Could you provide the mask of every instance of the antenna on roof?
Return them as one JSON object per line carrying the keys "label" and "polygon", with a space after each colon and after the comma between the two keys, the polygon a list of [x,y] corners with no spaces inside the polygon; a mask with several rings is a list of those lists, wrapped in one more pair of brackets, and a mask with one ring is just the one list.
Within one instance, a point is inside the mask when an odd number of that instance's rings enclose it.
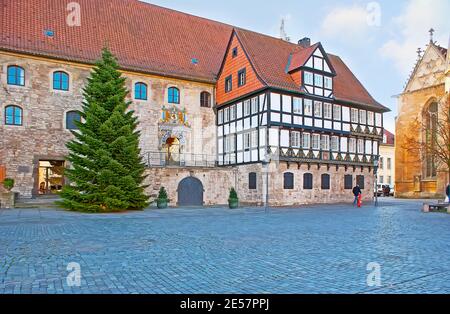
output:
{"label": "antenna on roof", "polygon": [[290,42],[290,37],[288,37],[286,32],[285,29],[285,20],[283,17],[281,21],[280,32],[280,38],[285,41]]}

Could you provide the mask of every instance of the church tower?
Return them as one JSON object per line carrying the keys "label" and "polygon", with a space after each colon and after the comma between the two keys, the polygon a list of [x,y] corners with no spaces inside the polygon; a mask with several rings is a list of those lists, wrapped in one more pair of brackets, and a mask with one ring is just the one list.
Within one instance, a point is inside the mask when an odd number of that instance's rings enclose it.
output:
{"label": "church tower", "polygon": [[447,50],[447,68],[446,73],[445,86],[445,90],[448,95],[450,92],[450,52],[450,34],[449,36],[449,40]]}

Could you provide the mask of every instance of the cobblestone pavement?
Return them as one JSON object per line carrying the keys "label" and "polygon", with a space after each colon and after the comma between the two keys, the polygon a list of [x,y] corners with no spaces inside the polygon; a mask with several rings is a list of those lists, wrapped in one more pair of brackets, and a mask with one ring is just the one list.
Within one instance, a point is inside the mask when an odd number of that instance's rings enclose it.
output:
{"label": "cobblestone pavement", "polygon": [[[382,199],[380,207],[366,206],[360,209],[345,205],[314,206],[295,209],[272,209],[267,213],[261,208],[231,210],[222,208],[149,210],[122,214],[92,215],[45,209],[0,210],[0,293],[450,293],[450,214],[424,214],[420,212],[421,202]],[[381,287],[367,287],[367,264],[376,261],[381,267]],[[67,265],[73,261],[81,265],[81,287],[69,287],[66,279],[68,274]]]}

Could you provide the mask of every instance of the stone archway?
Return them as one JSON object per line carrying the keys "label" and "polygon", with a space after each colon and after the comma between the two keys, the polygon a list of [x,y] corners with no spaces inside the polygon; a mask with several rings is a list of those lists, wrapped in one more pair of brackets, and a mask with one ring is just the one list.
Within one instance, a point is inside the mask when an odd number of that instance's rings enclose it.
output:
{"label": "stone archway", "polygon": [[180,160],[180,152],[181,154],[180,142],[178,138],[176,137],[171,137],[169,138],[168,138],[165,145],[166,161],[167,165],[174,164],[179,164]]}
{"label": "stone archway", "polygon": [[203,206],[203,196],[204,190],[202,182],[198,179],[194,177],[186,177],[179,183],[177,191],[178,193],[178,203],[177,201],[178,206]]}

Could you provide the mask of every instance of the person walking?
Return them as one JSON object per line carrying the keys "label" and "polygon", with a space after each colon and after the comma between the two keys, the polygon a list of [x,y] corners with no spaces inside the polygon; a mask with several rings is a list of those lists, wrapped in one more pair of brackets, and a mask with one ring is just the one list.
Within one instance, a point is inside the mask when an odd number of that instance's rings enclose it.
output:
{"label": "person walking", "polygon": [[354,199],[353,206],[354,206],[358,204],[358,199],[359,197],[362,193],[361,189],[360,189],[359,185],[357,185],[353,188],[352,192],[353,190]]}
{"label": "person walking", "polygon": [[449,204],[450,202],[450,183],[448,184],[447,185],[446,189],[446,193],[447,199],[446,200]]}

